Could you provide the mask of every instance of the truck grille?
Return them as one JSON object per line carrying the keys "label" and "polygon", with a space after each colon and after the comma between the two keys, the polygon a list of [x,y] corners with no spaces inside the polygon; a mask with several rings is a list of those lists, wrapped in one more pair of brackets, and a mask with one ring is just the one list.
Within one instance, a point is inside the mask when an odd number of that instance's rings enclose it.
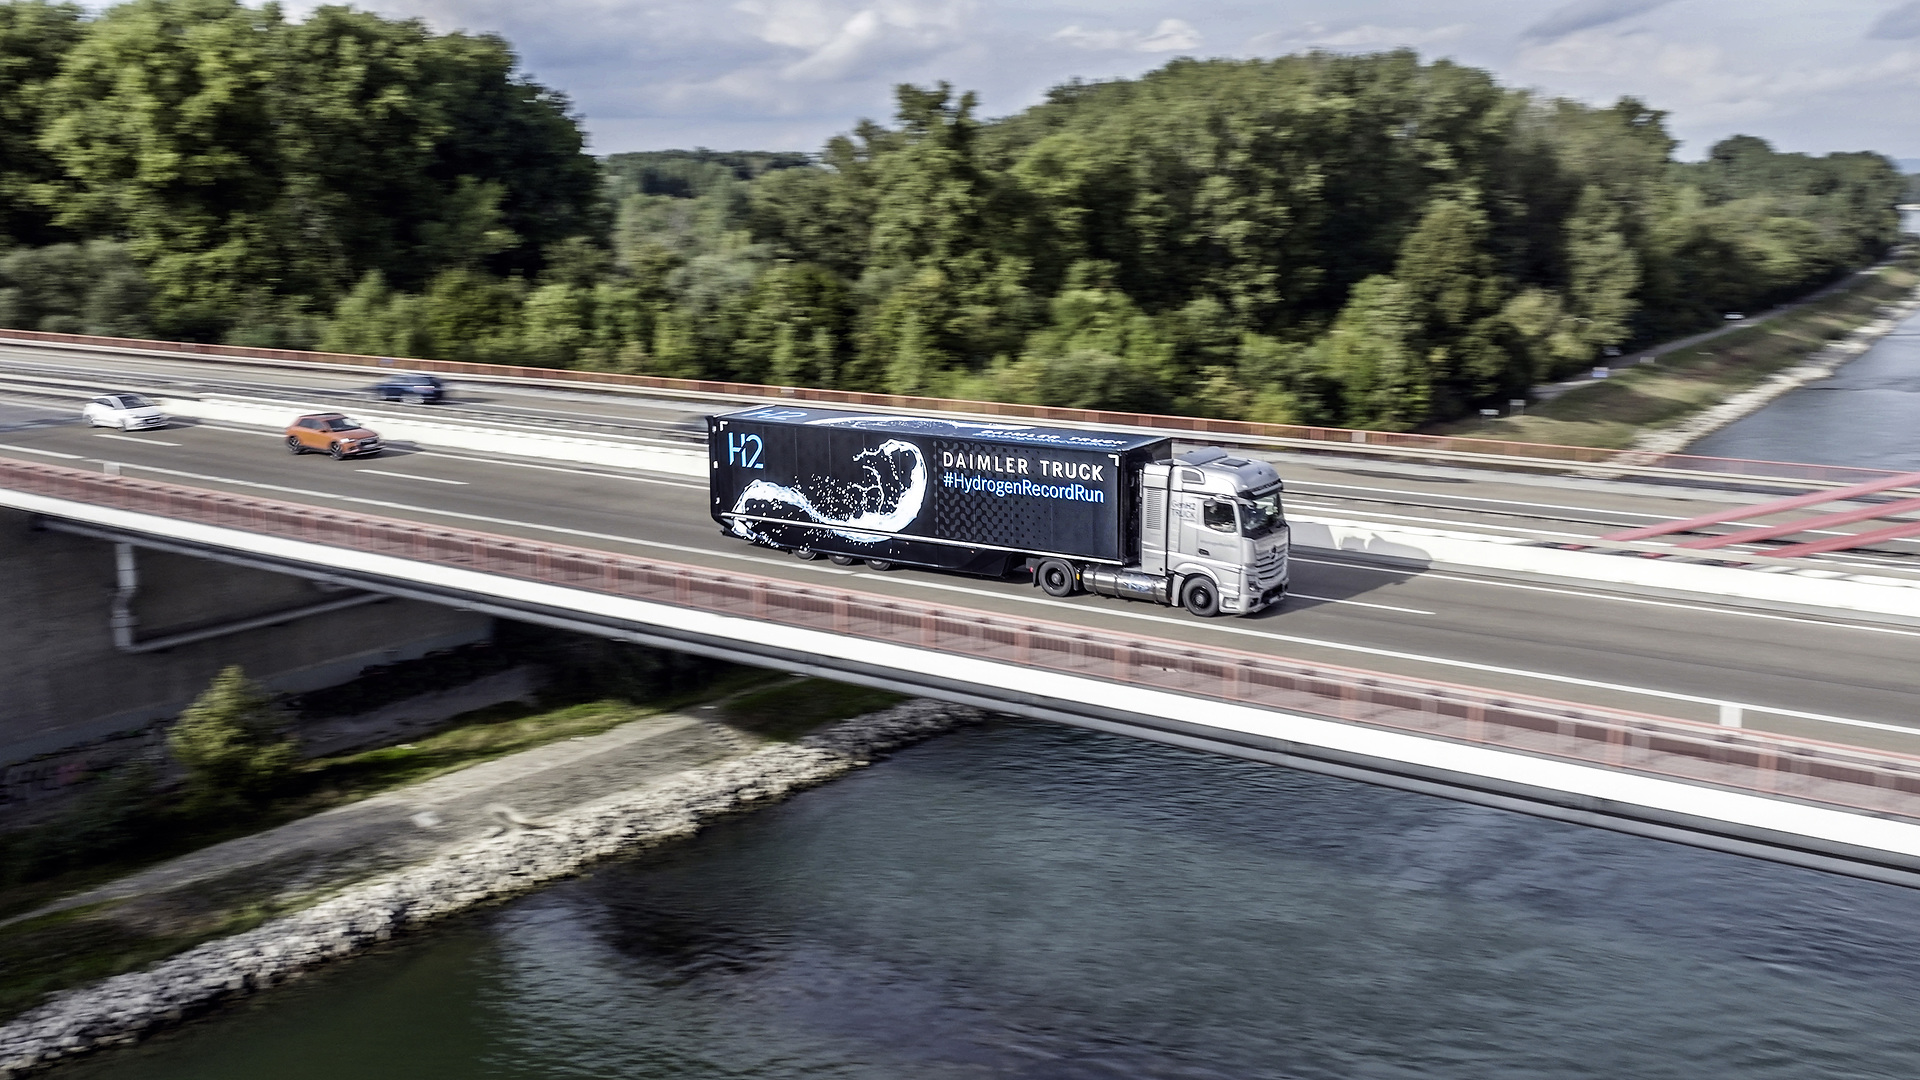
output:
{"label": "truck grille", "polygon": [[1275,548],[1259,554],[1252,568],[1252,576],[1263,585],[1279,579],[1286,569],[1287,556],[1283,549]]}

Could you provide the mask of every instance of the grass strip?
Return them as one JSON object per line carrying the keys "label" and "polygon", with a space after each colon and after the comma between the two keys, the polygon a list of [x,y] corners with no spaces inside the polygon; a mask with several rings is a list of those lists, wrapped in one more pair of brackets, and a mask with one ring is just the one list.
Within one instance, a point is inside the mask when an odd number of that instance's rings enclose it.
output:
{"label": "grass strip", "polygon": [[1909,253],[1833,292],[1784,314],[1693,347],[1666,354],[1655,362],[1617,369],[1611,377],[1576,388],[1528,410],[1524,415],[1456,422],[1434,429],[1441,434],[1625,450],[1644,431],[1671,426],[1692,414],[1711,407],[1803,361],[1829,343],[1880,317],[1879,308],[1909,297],[1920,282],[1920,254]]}

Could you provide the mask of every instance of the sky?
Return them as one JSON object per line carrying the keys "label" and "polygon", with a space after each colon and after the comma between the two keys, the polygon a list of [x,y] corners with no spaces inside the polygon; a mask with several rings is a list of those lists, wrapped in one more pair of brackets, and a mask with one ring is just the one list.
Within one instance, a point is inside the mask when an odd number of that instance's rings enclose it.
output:
{"label": "sky", "polygon": [[1600,104],[1631,94],[1666,112],[1682,158],[1699,158],[1718,139],[1737,133],[1762,136],[1780,149],[1813,153],[1871,149],[1898,158],[1920,159],[1920,0],[1543,0],[1298,0],[1260,3],[1208,0],[361,0],[354,6],[424,20],[437,31],[497,32],[513,43],[532,77],[569,95],[584,120],[594,153],[671,148],[814,150],[861,118],[889,119],[894,84],[947,82],[979,94],[983,117],[1017,113],[1062,81],[1137,76],[1179,56],[1253,58],[1305,51],[1368,52],[1404,46],[1492,71],[1503,84]]}

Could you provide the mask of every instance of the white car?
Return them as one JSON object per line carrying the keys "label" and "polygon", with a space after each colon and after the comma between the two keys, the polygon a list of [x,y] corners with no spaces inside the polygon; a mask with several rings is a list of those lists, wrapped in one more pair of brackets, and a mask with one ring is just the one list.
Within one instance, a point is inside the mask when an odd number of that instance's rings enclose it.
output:
{"label": "white car", "polygon": [[135,393],[112,393],[93,398],[84,405],[81,414],[84,421],[91,427],[99,426],[112,427],[127,431],[168,427],[171,418],[157,405],[149,399]]}

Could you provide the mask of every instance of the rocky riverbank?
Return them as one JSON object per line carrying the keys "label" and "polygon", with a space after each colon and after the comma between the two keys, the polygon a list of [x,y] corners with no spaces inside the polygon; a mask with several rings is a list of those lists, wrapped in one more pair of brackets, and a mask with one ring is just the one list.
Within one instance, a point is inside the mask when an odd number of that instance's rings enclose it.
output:
{"label": "rocky riverbank", "polygon": [[837,724],[791,743],[777,745],[637,791],[619,793],[543,821],[507,816],[512,828],[447,851],[429,861],[349,887],[330,899],[241,934],[202,945],[149,968],[63,993],[0,1028],[0,1080],[16,1077],[103,1047],[126,1044],[231,1000],[286,981],[329,961],[349,956],[463,910],[525,892],[576,873],[594,861],[693,835],[705,823],[828,781],[885,753],[981,718],[977,710],[917,700]]}

